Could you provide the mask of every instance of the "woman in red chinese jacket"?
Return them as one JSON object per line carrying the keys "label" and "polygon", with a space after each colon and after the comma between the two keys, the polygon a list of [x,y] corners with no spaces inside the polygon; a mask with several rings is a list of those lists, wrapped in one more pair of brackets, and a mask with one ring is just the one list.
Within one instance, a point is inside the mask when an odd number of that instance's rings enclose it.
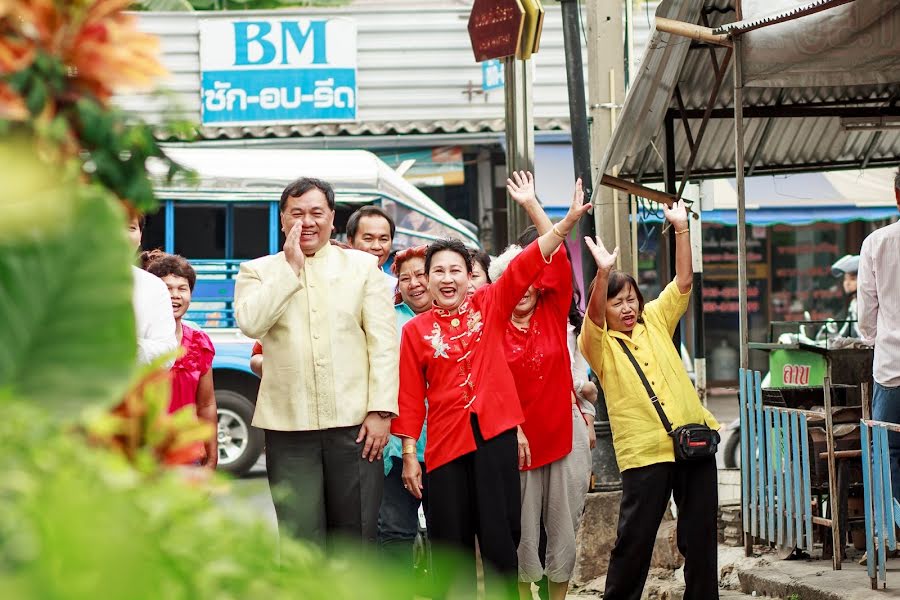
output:
{"label": "woman in red chinese jacket", "polygon": [[[531,599],[531,583],[541,582],[546,575],[550,600],[564,600],[576,560],[576,529],[582,513],[590,479],[591,465],[589,426],[575,398],[567,335],[574,288],[570,262],[564,244],[541,276],[524,294],[515,308],[506,328],[505,345],[507,360],[514,378],[525,419],[518,429],[521,494],[521,537],[518,549],[518,569],[520,598]],[[534,224],[519,240],[551,231],[553,225],[538,203],[531,173],[516,173],[506,182],[509,194],[527,213]],[[524,249],[514,244],[492,261],[490,279],[500,282],[506,277],[508,266]],[[542,527],[546,532],[545,552],[539,551]],[[582,192],[576,185],[576,197]]]}
{"label": "woman in red chinese jacket", "polygon": [[[425,267],[434,308],[413,318],[403,328],[401,345],[399,415],[392,423],[392,433],[403,438],[403,452],[413,453],[426,413],[425,398],[427,389],[429,430],[425,454],[429,492],[428,521],[430,538],[437,544],[464,549],[468,573],[458,573],[474,585],[474,549],[477,536],[482,559],[502,577],[503,591],[511,598],[517,597],[517,549],[521,528],[516,427],[524,421],[514,381],[504,352],[504,337],[513,309],[531,285],[554,259],[555,251],[591,205],[582,203],[583,196],[577,193],[565,218],[530,245],[511,262],[501,282],[486,285],[469,295],[472,262],[467,250],[457,239],[434,242],[427,250]],[[421,492],[422,474],[417,462],[406,461],[403,474],[404,484],[417,498]],[[446,592],[458,574],[441,571],[440,562],[435,571],[439,595]],[[461,593],[474,598],[472,588]]]}

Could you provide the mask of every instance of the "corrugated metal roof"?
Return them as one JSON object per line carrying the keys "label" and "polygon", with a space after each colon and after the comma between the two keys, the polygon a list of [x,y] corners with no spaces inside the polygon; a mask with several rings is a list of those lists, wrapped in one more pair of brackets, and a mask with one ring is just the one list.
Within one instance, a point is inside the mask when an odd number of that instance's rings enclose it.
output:
{"label": "corrugated metal roof", "polygon": [[[481,66],[474,61],[466,27],[470,9],[465,6],[436,7],[376,6],[367,3],[343,8],[239,12],[136,13],[142,30],[160,36],[163,62],[171,74],[163,83],[164,93],[120,96],[116,100],[121,107],[141,114],[153,123],[167,116],[200,123],[199,45],[198,26],[199,19],[232,18],[240,15],[271,16],[299,16],[322,15],[352,18],[358,25],[358,122],[349,123],[306,123],[287,126],[248,127],[202,127],[200,136],[209,139],[260,137],[382,135],[419,133],[504,132],[504,90],[481,92]],[[540,51],[534,58],[535,74],[533,87],[535,123],[538,129],[568,130],[568,101],[560,8],[548,3]]]}
{"label": "corrugated metal roof", "polygon": [[[664,122],[667,109],[678,109],[673,93],[677,83],[687,110],[706,108],[715,77],[708,48],[700,47],[686,39],[654,32],[634,85],[629,92],[606,156],[607,173],[613,165],[619,165],[619,176],[656,182],[663,178]],[[866,158],[869,166],[896,164],[900,155],[900,130],[868,131],[851,131],[844,128],[839,117],[774,118],[745,116],[745,151],[748,164],[753,158],[753,172],[758,174],[816,169],[860,167]],[[768,107],[813,104],[843,104],[868,100],[870,106],[885,107],[893,99],[900,98],[900,82],[858,86],[775,88],[744,87],[744,107]],[[735,173],[733,118],[711,118],[693,167],[693,178],[729,175]],[[701,12],[706,14],[712,27],[736,20],[732,0],[671,0],[661,3],[659,15],[695,23],[700,22]],[[679,178],[689,160],[690,150],[681,120],[674,122],[676,169]],[[716,108],[733,110],[733,77],[730,68],[715,104]],[[688,119],[695,137],[701,121],[698,117]],[[725,56],[725,48],[718,48],[716,52],[719,62]],[[900,37],[891,40],[900,50]]]}
{"label": "corrugated metal roof", "polygon": [[[482,133],[486,132],[497,133],[505,131],[505,120],[500,118],[475,120],[456,119],[401,121],[372,121],[345,123],[318,123],[262,126],[200,127],[200,134],[205,139],[276,138],[298,136],[306,137],[371,135],[376,136],[419,134]],[[569,130],[569,119],[540,118],[535,120],[536,128],[543,131]]]}

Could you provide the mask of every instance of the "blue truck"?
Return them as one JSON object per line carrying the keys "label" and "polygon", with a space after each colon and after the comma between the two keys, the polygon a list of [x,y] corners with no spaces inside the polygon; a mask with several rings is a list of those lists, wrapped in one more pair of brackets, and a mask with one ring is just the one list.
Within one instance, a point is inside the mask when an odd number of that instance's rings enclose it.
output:
{"label": "blue truck", "polygon": [[250,425],[260,382],[248,366],[254,341],[241,334],[235,321],[233,307],[234,281],[242,261],[280,251],[284,241],[279,219],[279,199],[286,184],[300,176],[313,176],[330,182],[336,190],[336,238],[344,239],[347,218],[361,205],[376,204],[391,214],[398,226],[393,250],[426,243],[438,238],[457,237],[473,248],[480,246],[473,228],[456,219],[372,153],[366,151],[270,149],[185,145],[167,146],[167,154],[193,173],[170,181],[165,170],[149,165],[163,210],[149,217],[144,232],[144,248],[159,248],[188,257],[198,274],[191,307],[185,318],[209,333],[216,350],[213,368],[218,414],[219,468],[239,476],[251,470],[264,451],[263,433]]}

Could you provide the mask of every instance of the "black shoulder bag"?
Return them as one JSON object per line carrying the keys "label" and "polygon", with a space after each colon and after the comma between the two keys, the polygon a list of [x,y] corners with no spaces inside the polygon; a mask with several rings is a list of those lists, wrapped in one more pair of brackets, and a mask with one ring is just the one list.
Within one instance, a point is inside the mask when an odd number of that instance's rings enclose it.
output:
{"label": "black shoulder bag", "polygon": [[661,406],[657,396],[635,358],[623,340],[617,339],[620,345],[638,374],[665,429],[673,441],[675,457],[677,461],[683,461],[707,458],[715,455],[720,438],[719,433],[704,424],[686,424],[673,430],[672,426]]}

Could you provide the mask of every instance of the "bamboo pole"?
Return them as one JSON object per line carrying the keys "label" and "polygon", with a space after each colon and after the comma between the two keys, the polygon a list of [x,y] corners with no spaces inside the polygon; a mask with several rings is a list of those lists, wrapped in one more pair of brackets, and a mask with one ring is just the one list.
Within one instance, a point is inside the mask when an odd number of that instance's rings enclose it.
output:
{"label": "bamboo pole", "polygon": [[668,33],[708,43],[729,47],[733,45],[733,43],[727,34],[714,34],[712,28],[690,23],[670,19],[662,17],[656,17],[655,24],[657,31]]}

